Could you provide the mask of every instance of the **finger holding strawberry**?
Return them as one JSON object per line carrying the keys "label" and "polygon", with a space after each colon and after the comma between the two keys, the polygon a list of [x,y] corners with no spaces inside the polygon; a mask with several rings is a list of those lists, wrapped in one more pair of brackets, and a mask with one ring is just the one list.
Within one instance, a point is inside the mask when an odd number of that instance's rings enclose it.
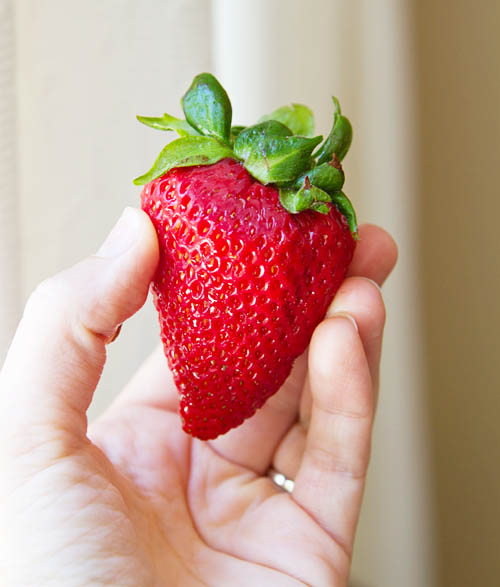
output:
{"label": "finger holding strawberry", "polygon": [[[31,298],[0,375],[0,541],[0,577],[5,585],[129,585],[346,585],[369,452],[384,309],[379,291],[367,277],[382,283],[395,262],[395,247],[389,236],[377,227],[363,226],[348,277],[335,297],[331,313],[315,330],[307,361],[254,417],[216,441],[201,441],[182,432],[178,415],[177,391],[161,348],[144,365],[107,412],[88,431],[86,413],[105,362],[105,347],[115,336],[118,326],[142,306],[159,258],[154,228],[145,214],[129,209],[98,253],[41,285]],[[278,489],[264,473],[270,465],[296,481],[292,495]]]}
{"label": "finger holding strawberry", "polygon": [[[312,358],[307,350],[296,360],[289,376],[279,391],[250,419],[237,428],[211,442],[218,453],[233,462],[264,475],[271,465],[290,478],[294,479],[304,452],[312,408],[312,400],[310,384],[310,362]],[[397,252],[392,236],[375,225],[362,224],[359,228],[360,238],[346,278],[340,287],[326,314],[327,319],[339,314],[347,314],[355,320],[369,367],[373,393],[377,395],[378,377],[385,313],[380,288],[390,273],[396,261]],[[344,373],[334,373],[331,378],[343,377]],[[324,359],[331,365],[334,356]]]}

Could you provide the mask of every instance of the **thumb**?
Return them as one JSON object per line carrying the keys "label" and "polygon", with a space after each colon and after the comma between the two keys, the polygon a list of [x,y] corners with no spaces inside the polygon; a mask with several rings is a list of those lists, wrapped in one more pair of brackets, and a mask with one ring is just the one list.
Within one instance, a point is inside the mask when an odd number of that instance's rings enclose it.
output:
{"label": "thumb", "polygon": [[150,282],[158,262],[158,247],[154,228],[146,214],[134,208],[127,208],[96,255],[90,257],[39,285],[29,299],[0,376],[0,430],[4,440],[16,441],[20,449],[26,450],[26,438],[32,447],[51,439],[73,440],[85,437],[87,424],[86,413],[106,359],[105,344],[110,341],[121,323],[135,313],[145,302]]}

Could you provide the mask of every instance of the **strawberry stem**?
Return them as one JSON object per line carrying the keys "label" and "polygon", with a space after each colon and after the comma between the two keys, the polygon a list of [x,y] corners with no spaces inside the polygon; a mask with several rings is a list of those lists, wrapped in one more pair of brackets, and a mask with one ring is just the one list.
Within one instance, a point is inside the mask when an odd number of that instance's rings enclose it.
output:
{"label": "strawberry stem", "polygon": [[310,209],[327,215],[332,204],[345,216],[353,236],[357,239],[357,225],[355,212],[350,201],[342,190],[345,177],[340,161],[346,156],[352,140],[352,127],[348,119],[343,115],[337,98],[332,97],[334,105],[334,117],[331,131],[325,140],[320,136],[314,136],[314,117],[309,107],[299,104],[284,106],[261,118],[257,124],[250,126],[231,126],[232,116],[232,106],[225,90],[215,77],[207,72],[196,76],[182,99],[185,121],[165,113],[162,117],[137,117],[141,123],[159,130],[176,131],[181,138],[170,143],[163,149],[151,169],[133,182],[138,185],[143,185],[166,173],[172,168],[199,165],[211,165],[224,158],[232,158],[240,161],[250,174],[263,184],[275,185],[279,191],[281,205],[293,215]]}

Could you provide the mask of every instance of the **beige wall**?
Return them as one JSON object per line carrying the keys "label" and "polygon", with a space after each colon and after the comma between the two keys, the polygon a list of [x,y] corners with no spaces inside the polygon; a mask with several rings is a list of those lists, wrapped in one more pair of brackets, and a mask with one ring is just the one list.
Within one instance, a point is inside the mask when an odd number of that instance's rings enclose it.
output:
{"label": "beige wall", "polygon": [[0,0],[0,282],[1,286],[0,303],[0,365],[2,364],[6,350],[17,324],[22,304],[20,298],[20,266],[18,213],[16,159],[16,102],[15,87],[16,67],[15,38],[16,34],[13,7],[9,1]]}
{"label": "beige wall", "polygon": [[431,448],[436,509],[437,551],[443,587],[500,585],[500,239],[499,234],[500,202],[500,3],[495,0],[474,3],[421,1],[415,3],[418,69],[420,202],[419,221],[425,309],[426,353],[429,370],[428,407],[431,419]]}

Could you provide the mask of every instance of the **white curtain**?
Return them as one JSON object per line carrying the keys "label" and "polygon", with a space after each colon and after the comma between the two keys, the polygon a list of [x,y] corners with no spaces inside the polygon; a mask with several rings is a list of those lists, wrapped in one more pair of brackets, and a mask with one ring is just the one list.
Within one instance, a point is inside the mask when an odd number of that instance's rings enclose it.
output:
{"label": "white curtain", "polygon": [[[336,94],[354,125],[355,139],[346,163],[347,187],[362,220],[380,223],[394,234],[400,246],[399,268],[383,290],[389,310],[380,402],[371,469],[355,554],[352,583],[376,587],[418,587],[434,585],[425,419],[420,401],[425,380],[420,347],[418,289],[415,279],[415,180],[413,132],[413,77],[411,13],[410,0],[345,1],[313,0],[213,0],[118,0],[75,2],[60,0],[17,0],[0,0],[0,355],[4,353],[24,301],[38,281],[94,251],[124,206],[138,203],[138,192],[130,180],[146,168],[165,142],[165,134],[145,131],[135,120],[135,114],[180,113],[178,100],[196,73],[208,70],[218,75],[232,97],[236,121],[246,123],[286,102],[307,102],[317,114],[318,129],[326,133],[331,123],[331,94]],[[110,347],[109,362],[90,415],[99,413],[157,341],[156,319],[150,303],[125,326],[122,336]]]}

